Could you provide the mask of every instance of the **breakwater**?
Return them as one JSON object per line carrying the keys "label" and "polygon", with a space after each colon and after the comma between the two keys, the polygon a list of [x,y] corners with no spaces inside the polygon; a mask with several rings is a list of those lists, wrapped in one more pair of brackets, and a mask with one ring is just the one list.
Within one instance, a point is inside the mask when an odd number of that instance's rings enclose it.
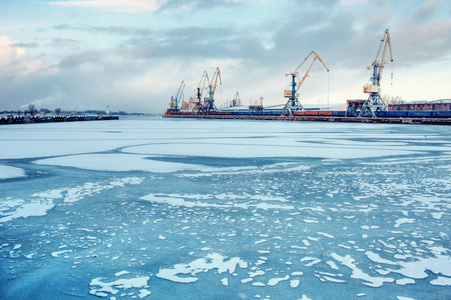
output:
{"label": "breakwater", "polygon": [[48,116],[39,116],[41,115],[35,116],[20,116],[8,115],[6,116],[0,116],[0,125],[15,124],[41,123],[56,122],[65,122],[88,121],[111,120],[118,120],[119,118],[118,116],[106,115],[88,116],[90,115],[78,115],[66,116],[62,115]]}

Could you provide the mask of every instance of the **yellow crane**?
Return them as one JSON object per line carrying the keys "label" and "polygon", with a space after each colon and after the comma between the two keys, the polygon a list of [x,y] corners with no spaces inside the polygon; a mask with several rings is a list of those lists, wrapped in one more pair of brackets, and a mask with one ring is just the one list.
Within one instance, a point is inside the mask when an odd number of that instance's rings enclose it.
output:
{"label": "yellow crane", "polygon": [[217,109],[214,103],[214,96],[215,94],[218,81],[218,77],[221,85],[222,85],[222,82],[221,75],[219,67],[217,67],[213,76],[209,84],[209,97],[205,99],[205,104],[207,113],[217,111]]}
{"label": "yellow crane", "polygon": [[[312,51],[310,53],[298,67],[292,72],[284,75],[287,77],[292,75],[291,90],[284,90],[284,98],[289,98],[287,102],[284,107],[283,112],[284,115],[288,114],[291,115],[291,110],[302,110],[303,108],[299,101],[298,97],[299,97],[298,91],[303,84],[314,64],[316,60],[319,60],[326,70],[329,72],[329,70],[319,55],[316,52]],[[299,75],[298,71],[305,62],[309,59],[311,55],[314,55],[314,58],[307,71],[298,84],[296,82],[296,78]]]}
{"label": "yellow crane", "polygon": [[197,103],[195,107],[193,109],[193,113],[196,114],[202,113],[205,109],[203,104],[202,103],[202,99],[203,91],[208,88],[209,80],[208,72],[205,70],[196,89],[197,93]]}

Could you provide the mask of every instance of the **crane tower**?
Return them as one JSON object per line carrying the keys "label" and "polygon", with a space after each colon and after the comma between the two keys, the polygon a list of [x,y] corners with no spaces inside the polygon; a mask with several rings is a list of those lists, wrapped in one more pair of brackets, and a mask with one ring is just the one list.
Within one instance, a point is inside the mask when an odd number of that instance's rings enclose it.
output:
{"label": "crane tower", "polygon": [[205,108],[208,114],[210,112],[214,112],[218,111],[214,103],[214,97],[216,90],[218,78],[219,78],[220,83],[222,86],[222,81],[219,67],[217,67],[209,85],[209,95],[205,100]]}
{"label": "crane tower", "polygon": [[[383,100],[380,95],[381,90],[380,85],[385,64],[385,60],[387,52],[387,48],[389,48],[390,56],[390,63],[393,59],[390,34],[388,29],[386,29],[380,45],[376,55],[375,59],[371,65],[367,67],[369,71],[372,67],[373,69],[372,75],[370,79],[370,83],[363,87],[363,92],[370,94],[369,98],[364,103],[360,111],[359,117],[376,117],[375,111],[383,111],[387,110],[387,106]],[[379,61],[379,56],[381,52],[382,46],[384,46],[381,59]]]}
{"label": "crane tower", "polygon": [[176,112],[180,111],[179,104],[180,101],[182,97],[184,88],[185,86],[184,81],[182,81],[180,86],[179,87],[179,88],[174,96],[171,96],[171,102],[169,103],[169,107],[168,111],[172,112]]}

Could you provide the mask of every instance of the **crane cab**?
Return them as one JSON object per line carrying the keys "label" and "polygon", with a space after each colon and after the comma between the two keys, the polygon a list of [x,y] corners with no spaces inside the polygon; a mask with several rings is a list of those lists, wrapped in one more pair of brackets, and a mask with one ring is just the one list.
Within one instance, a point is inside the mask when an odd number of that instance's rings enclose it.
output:
{"label": "crane cab", "polygon": [[[291,98],[292,96],[292,91],[287,90],[285,91],[284,92],[284,98]],[[299,93],[297,93],[295,95],[297,99],[299,97]]]}
{"label": "crane cab", "polygon": [[380,93],[381,90],[379,86],[375,85],[367,85],[363,86],[363,92],[366,93]]}

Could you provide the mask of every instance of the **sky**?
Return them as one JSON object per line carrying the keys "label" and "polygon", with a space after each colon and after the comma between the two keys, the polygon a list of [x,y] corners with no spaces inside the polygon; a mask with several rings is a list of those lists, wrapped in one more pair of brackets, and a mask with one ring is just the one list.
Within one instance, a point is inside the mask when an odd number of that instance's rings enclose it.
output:
{"label": "sky", "polygon": [[[220,68],[222,84],[217,86],[215,100],[218,107],[225,105],[238,91],[242,102],[247,105],[262,98],[265,105],[286,103],[282,93],[289,87],[291,78],[284,75],[293,72],[311,51],[315,51],[323,60],[329,72],[316,60],[299,91],[301,104],[328,104],[345,103],[347,99],[368,99],[361,88],[370,81],[371,71],[367,69],[374,61],[386,28],[390,31],[394,62],[390,63],[388,53],[381,83],[382,95],[402,98],[407,101],[451,99],[451,1],[445,0],[277,0],[76,0],[0,0],[0,110],[22,110],[32,103],[37,108],[72,110],[105,110],[147,113],[163,113],[184,80],[184,100],[196,95],[195,91],[205,70],[212,77],[216,67]],[[312,55],[298,71],[300,78],[304,76],[313,60]]]}

